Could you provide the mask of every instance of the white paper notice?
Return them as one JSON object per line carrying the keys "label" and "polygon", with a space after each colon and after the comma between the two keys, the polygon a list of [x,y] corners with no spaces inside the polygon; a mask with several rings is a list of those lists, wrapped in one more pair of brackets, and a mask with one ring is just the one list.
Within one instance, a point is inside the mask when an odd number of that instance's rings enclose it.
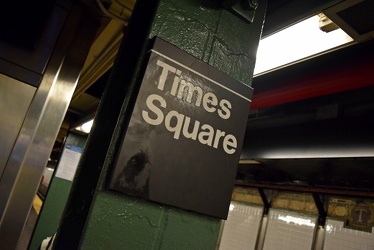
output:
{"label": "white paper notice", "polygon": [[71,181],[73,180],[82,152],[82,148],[67,144],[69,145],[66,145],[63,151],[61,159],[57,169],[56,176],[57,177]]}

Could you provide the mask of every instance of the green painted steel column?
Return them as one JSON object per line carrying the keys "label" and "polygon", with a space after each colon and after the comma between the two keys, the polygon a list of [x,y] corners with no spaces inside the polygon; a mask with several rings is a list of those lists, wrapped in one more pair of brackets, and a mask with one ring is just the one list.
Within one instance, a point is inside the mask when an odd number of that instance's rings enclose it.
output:
{"label": "green painted steel column", "polygon": [[[31,240],[28,247],[29,250],[37,250],[43,240],[54,235],[58,228],[61,217],[73,182],[55,176],[58,166],[57,167],[54,172],[53,178],[51,180],[49,184],[48,191],[45,198],[36,224],[34,230]],[[65,145],[71,145],[79,147],[84,148],[88,136],[69,133],[64,144]]]}
{"label": "green painted steel column", "polygon": [[138,0],[131,19],[96,117],[95,123],[81,160],[61,225],[55,245],[56,249],[215,249],[220,229],[220,220],[175,208],[156,204],[138,198],[116,193],[108,190],[108,182],[113,165],[114,156],[129,119],[134,98],[133,91],[139,87],[135,85],[141,63],[145,57],[145,47],[148,40],[154,36],[158,36],[236,79],[251,85],[256,53],[265,14],[266,1],[260,1],[252,24],[232,12],[222,8],[219,2],[204,0],[161,0],[157,3],[153,1]]}

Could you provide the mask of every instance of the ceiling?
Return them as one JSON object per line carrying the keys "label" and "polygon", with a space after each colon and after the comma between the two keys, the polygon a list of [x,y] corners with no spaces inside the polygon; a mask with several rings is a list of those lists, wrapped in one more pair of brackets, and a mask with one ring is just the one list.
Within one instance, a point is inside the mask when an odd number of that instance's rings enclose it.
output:
{"label": "ceiling", "polygon": [[[371,129],[374,125],[370,119],[374,112],[374,79],[368,72],[367,65],[374,66],[374,44],[369,38],[373,36],[372,31],[368,31],[369,37],[355,34],[358,44],[262,75],[254,78],[253,85],[254,89],[253,104],[248,119],[246,138],[238,171],[237,182],[248,185],[276,185],[298,187],[314,187],[374,191],[374,153],[361,153],[373,148],[374,137]],[[56,142],[56,149],[60,146],[68,130],[83,121],[93,117],[108,79],[126,25],[121,22],[106,18],[104,27],[93,45],[82,72],[81,77]],[[296,22],[342,1],[329,1],[317,0],[313,1],[269,0],[263,33],[263,38]],[[136,0],[127,1],[102,1],[105,6],[125,20],[129,19]],[[374,18],[373,4],[365,0],[367,16]],[[355,21],[356,27],[368,26],[366,21]],[[355,11],[349,19],[356,20],[360,12]],[[268,152],[279,152],[273,156]],[[336,79],[347,79],[342,82]],[[263,101],[256,104],[256,100]],[[350,76],[357,77],[352,80]],[[370,24],[374,21],[367,20]]]}

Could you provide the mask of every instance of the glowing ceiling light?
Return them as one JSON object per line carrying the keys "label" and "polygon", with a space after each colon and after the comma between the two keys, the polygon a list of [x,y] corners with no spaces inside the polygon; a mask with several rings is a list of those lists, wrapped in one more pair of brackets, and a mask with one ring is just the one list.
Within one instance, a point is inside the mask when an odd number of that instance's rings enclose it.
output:
{"label": "glowing ceiling light", "polygon": [[339,28],[329,32],[325,32],[320,29],[320,17],[316,15],[287,28],[261,40],[258,48],[254,75],[259,75],[284,66],[330,51],[353,42],[352,38],[346,34],[343,30]]}
{"label": "glowing ceiling light", "polygon": [[91,120],[85,123],[81,126],[82,131],[86,133],[89,133],[91,129],[93,124],[93,120]]}
{"label": "glowing ceiling light", "polygon": [[90,133],[93,123],[93,119],[91,120],[90,120],[79,126],[74,128],[76,130],[81,132],[88,133],[86,134]]}

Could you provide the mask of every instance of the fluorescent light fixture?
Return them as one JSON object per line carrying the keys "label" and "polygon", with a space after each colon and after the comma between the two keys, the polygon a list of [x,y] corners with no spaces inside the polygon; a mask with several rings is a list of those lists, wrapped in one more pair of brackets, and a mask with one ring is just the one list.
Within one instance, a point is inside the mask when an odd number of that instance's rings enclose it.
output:
{"label": "fluorescent light fixture", "polygon": [[75,130],[85,133],[88,133],[86,134],[90,133],[93,123],[93,119],[90,120],[75,128]]}
{"label": "fluorescent light fixture", "polygon": [[329,32],[325,32],[320,29],[320,16],[316,15],[278,32],[261,40],[258,49],[254,75],[259,75],[291,64],[326,52],[348,44],[354,41],[352,38],[346,34],[343,30],[339,28]]}
{"label": "fluorescent light fixture", "polygon": [[260,164],[260,162],[256,161],[257,160],[245,159],[241,159],[239,162],[239,164]]}

